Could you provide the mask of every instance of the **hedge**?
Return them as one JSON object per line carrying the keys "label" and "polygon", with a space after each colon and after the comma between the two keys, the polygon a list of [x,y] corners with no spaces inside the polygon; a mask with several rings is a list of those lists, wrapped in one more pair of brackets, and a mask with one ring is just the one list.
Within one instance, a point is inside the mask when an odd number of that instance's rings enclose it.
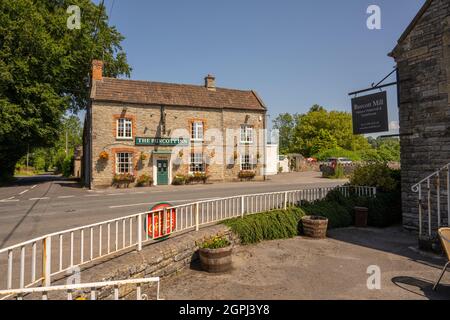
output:
{"label": "hedge", "polygon": [[240,237],[241,243],[245,245],[259,242],[265,240],[271,240],[289,238],[294,237],[301,233],[301,218],[306,215],[313,215],[322,216],[328,218],[328,229],[348,227],[352,225],[354,221],[354,206],[363,206],[368,207],[368,222],[369,226],[380,227],[385,227],[401,221],[401,207],[400,194],[394,193],[378,193],[376,198],[360,197],[353,195],[345,198],[340,191],[331,191],[324,200],[308,203],[303,203],[301,207],[292,207],[285,210],[278,210],[231,219],[224,221],[223,224],[227,225],[232,231]]}
{"label": "hedge", "polygon": [[230,219],[223,222],[226,225],[236,234],[239,236],[242,244],[247,244],[256,243],[265,240],[271,240],[296,237],[299,233],[299,221],[305,214],[301,208],[295,208],[293,207],[286,210],[279,210],[263,213],[250,215],[239,218]]}
{"label": "hedge", "polygon": [[375,227],[387,227],[394,224],[400,223],[402,218],[401,203],[401,195],[400,191],[390,192],[378,192],[375,198],[367,197],[359,197],[355,195],[351,195],[350,197],[345,197],[340,191],[332,191],[327,196],[324,201],[337,202],[340,206],[344,207],[351,216],[354,222],[354,207],[357,206],[367,207],[369,209],[368,214],[368,225]]}
{"label": "hedge", "polygon": [[339,202],[324,200],[326,201],[318,201],[310,204],[306,204],[301,207],[307,215],[311,215],[320,216],[328,218],[328,229],[347,227],[351,225],[353,220],[350,212],[343,206],[338,203]]}

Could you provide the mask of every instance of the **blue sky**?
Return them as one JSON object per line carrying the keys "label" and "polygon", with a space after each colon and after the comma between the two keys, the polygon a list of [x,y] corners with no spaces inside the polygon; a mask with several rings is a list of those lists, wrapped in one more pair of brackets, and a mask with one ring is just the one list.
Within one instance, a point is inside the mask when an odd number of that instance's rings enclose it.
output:
{"label": "blue sky", "polygon": [[[341,1],[323,0],[229,0],[225,1],[201,0],[105,0],[108,12],[113,8],[110,20],[126,38],[123,45],[133,70],[131,79],[196,84],[202,84],[205,75],[212,72],[216,77],[217,85],[221,87],[256,90],[268,106],[271,119],[284,112],[297,113],[306,112],[315,102],[329,109],[351,111],[350,98],[347,93],[354,90],[365,88],[380,80],[394,68],[394,61],[387,55],[394,47],[401,34],[423,4],[425,0],[345,0]],[[369,30],[366,26],[368,5],[381,6],[382,30]],[[389,90],[389,110],[390,122],[398,119],[395,90],[394,86]]]}

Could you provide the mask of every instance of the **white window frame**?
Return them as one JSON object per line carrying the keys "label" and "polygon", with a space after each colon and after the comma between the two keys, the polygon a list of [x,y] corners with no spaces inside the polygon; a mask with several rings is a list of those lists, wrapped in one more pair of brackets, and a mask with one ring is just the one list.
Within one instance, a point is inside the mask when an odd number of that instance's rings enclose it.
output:
{"label": "white window frame", "polygon": [[191,124],[191,140],[194,141],[203,141],[204,139],[204,122],[202,121],[193,121]]}
{"label": "white window frame", "polygon": [[[206,164],[203,158],[203,153],[197,152],[191,152],[189,159],[189,172],[190,174],[197,173],[205,173],[206,171]],[[203,170],[199,171],[192,170],[192,165],[202,165]]]}
{"label": "white window frame", "polygon": [[[252,154],[241,154],[240,159],[240,170],[243,171],[251,171],[255,169],[254,159]],[[246,157],[248,157],[248,161],[246,161]],[[245,165],[245,169],[244,167]]]}
{"label": "white window frame", "polygon": [[254,130],[253,126],[247,125],[241,125],[240,132],[240,143],[243,144],[253,144],[254,140]]}
{"label": "white window frame", "polygon": [[[126,173],[133,175],[133,160],[134,154],[131,152],[117,152],[115,156],[115,162],[116,174],[128,174]],[[128,172],[120,172],[120,168],[121,164],[129,166],[128,167]],[[126,158],[122,155],[128,155],[128,161],[123,160]]]}
{"label": "white window frame", "polygon": [[[117,139],[128,140],[132,140],[133,138],[133,122],[131,119],[127,118],[118,118],[116,122],[116,137]],[[123,135],[120,135],[120,131],[121,124],[123,127]],[[129,126],[129,135],[127,135],[127,126]]]}

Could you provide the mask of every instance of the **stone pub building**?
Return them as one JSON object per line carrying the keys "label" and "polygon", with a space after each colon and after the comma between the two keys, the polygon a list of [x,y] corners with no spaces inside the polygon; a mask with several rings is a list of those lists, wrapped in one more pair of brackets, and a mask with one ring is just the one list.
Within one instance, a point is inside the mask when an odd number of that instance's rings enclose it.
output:
{"label": "stone pub building", "polygon": [[85,185],[91,188],[112,186],[114,176],[129,174],[137,179],[143,175],[151,177],[154,185],[169,185],[177,175],[189,176],[199,172],[207,175],[210,181],[237,181],[240,171],[251,171],[255,173],[255,179],[264,179],[266,107],[256,92],[219,88],[215,84],[215,78],[209,74],[205,79],[204,85],[190,85],[128,80],[103,77],[103,62],[95,60],[92,65],[92,74],[91,101],[86,114],[84,130],[83,162],[82,179]]}

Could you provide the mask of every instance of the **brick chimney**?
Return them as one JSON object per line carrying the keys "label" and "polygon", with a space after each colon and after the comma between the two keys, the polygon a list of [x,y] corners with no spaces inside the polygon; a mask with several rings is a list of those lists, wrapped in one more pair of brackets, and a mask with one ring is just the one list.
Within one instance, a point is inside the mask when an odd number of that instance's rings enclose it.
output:
{"label": "brick chimney", "polygon": [[101,81],[103,78],[103,61],[97,60],[93,60],[92,63],[92,81],[97,80]]}
{"label": "brick chimney", "polygon": [[209,74],[205,77],[205,86],[208,90],[212,91],[216,91],[215,78],[213,75]]}

